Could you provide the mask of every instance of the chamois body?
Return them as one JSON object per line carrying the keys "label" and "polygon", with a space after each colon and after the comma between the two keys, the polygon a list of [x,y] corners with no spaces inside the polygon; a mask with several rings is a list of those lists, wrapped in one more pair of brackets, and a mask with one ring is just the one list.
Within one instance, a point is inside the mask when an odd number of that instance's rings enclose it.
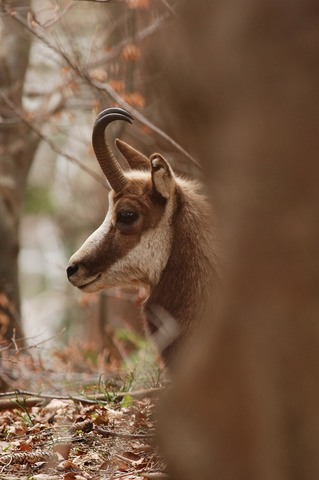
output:
{"label": "chamois body", "polygon": [[133,169],[123,172],[101,134],[109,122],[115,119],[130,121],[128,114],[121,109],[108,109],[100,114],[93,131],[93,146],[98,160],[112,188],[109,194],[109,209],[103,223],[71,258],[67,271],[70,282],[81,290],[92,292],[105,288],[132,285],[145,285],[150,293],[143,306],[146,328],[153,337],[166,364],[171,364],[176,353],[197,325],[209,298],[212,294],[216,268],[213,231],[210,209],[205,197],[199,193],[198,183],[176,176],[165,159],[158,154],[154,154],[149,159],[125,143],[117,140],[117,146]]}

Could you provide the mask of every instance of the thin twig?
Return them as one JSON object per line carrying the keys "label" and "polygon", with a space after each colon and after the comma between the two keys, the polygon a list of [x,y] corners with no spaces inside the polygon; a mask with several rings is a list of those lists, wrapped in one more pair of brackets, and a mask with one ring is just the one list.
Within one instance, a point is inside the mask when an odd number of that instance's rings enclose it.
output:
{"label": "thin twig", "polygon": [[114,59],[122,52],[124,47],[129,44],[138,42],[143,40],[154,34],[162,25],[169,17],[168,11],[162,15],[155,17],[155,20],[149,25],[142,29],[133,36],[126,37],[114,46],[112,46],[111,50],[107,52],[104,56],[98,59],[86,64],[86,68],[89,69],[102,65]]}
{"label": "thin twig", "polygon": [[2,92],[0,92],[0,95],[2,99],[20,119],[24,123],[34,132],[46,143],[47,143],[54,152],[62,156],[71,162],[77,165],[84,171],[107,189],[106,181],[98,174],[93,170],[88,167],[78,159],[65,152],[52,142],[48,137],[44,135],[38,127],[36,127],[34,123],[30,121],[22,111]]}
{"label": "thin twig", "polygon": [[174,8],[175,7],[173,7],[165,0],[161,0],[161,1],[163,4],[167,9],[170,13],[176,17],[178,17],[178,16]]}
{"label": "thin twig", "polygon": [[[7,341],[4,341],[0,342],[0,352],[6,351],[8,350],[12,350],[12,345],[13,345],[15,350],[16,354],[22,353],[24,351],[29,351],[29,350],[38,348],[40,344],[41,345],[50,342],[50,341],[60,337],[65,331],[65,327],[63,327],[60,332],[59,332],[48,337],[43,340],[39,341],[38,340],[36,344],[28,345],[22,347],[18,345],[18,350],[14,347],[16,346],[11,343],[7,344]],[[18,343],[27,341],[29,342],[34,339],[35,339],[41,335],[42,334],[40,334],[28,337],[23,337],[16,339],[17,344]]]}
{"label": "thin twig", "polygon": [[41,28],[46,29],[53,26],[56,23],[72,8],[76,5],[75,4],[73,0],[70,0],[67,4],[63,6],[59,6],[57,12],[55,9],[55,15],[50,19],[43,23],[40,22],[37,17],[41,11],[47,11],[47,9],[43,8],[42,10],[38,10],[35,14],[35,12],[33,12],[34,21],[35,20]]}
{"label": "thin twig", "polygon": [[111,437],[125,438],[140,439],[147,439],[154,438],[157,436],[154,434],[137,434],[126,432],[120,432],[113,430],[105,429],[101,427],[95,425],[94,430],[95,431],[104,437]]}

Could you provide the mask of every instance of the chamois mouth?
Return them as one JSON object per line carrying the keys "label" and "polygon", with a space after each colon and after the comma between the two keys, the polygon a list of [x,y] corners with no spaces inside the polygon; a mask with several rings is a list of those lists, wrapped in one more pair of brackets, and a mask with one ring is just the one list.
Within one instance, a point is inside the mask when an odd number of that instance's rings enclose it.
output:
{"label": "chamois mouth", "polygon": [[92,286],[101,276],[100,272],[99,274],[97,274],[95,278],[94,278],[88,282],[84,284],[78,286],[78,287],[80,290],[84,290],[88,287]]}

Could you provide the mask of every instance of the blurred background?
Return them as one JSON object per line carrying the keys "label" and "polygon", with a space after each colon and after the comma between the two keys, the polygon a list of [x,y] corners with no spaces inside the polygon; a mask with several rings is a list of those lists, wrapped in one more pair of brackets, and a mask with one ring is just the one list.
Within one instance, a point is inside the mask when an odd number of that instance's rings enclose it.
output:
{"label": "blurred background", "polygon": [[[170,160],[176,171],[193,176],[199,174],[196,163],[175,140],[173,131],[164,130],[161,114],[161,92],[158,84],[166,67],[160,62],[153,61],[145,74],[144,66],[147,50],[162,40],[166,27],[175,17],[174,9],[164,0],[130,0],[119,2],[52,0],[1,1],[0,20],[0,267],[0,333],[3,345],[15,344],[46,348],[80,342],[81,347],[93,352],[106,352],[107,361],[121,361],[145,343],[138,305],[140,292],[110,291],[92,295],[84,295],[69,285],[65,272],[68,259],[103,220],[107,210],[107,185],[91,148],[92,127],[98,111],[111,106],[120,106],[130,111],[136,120],[132,127],[120,122],[111,126],[108,132],[110,144],[119,136],[146,154],[159,150]],[[123,338],[129,350],[121,348]]]}
{"label": "blurred background", "polygon": [[[218,230],[223,249],[222,304],[217,314],[209,312],[198,339],[185,352],[175,383],[162,414],[162,437],[177,479],[318,479],[319,465],[319,384],[318,380],[319,362],[319,257],[318,252],[319,224],[318,109],[319,101],[319,6],[317,1],[184,0],[178,22],[172,3],[165,0],[89,1],[54,1],[0,0],[0,389],[46,378],[51,390],[57,389],[56,379],[67,378],[67,372],[117,372],[119,366],[135,357],[144,367],[149,358],[138,313],[139,292],[109,292],[85,297],[66,283],[65,268],[69,257],[102,220],[107,209],[107,186],[92,152],[90,136],[98,111],[116,105],[128,110],[135,118],[134,126],[118,123],[108,133],[111,142],[117,135],[147,154],[158,150],[169,159],[177,172],[196,177],[201,176],[197,163],[183,148],[200,158],[219,221]],[[21,352],[51,353],[55,344],[55,365],[41,361],[41,356],[30,355],[21,361]],[[153,386],[160,377],[151,369]],[[9,348],[20,355],[8,357]]]}

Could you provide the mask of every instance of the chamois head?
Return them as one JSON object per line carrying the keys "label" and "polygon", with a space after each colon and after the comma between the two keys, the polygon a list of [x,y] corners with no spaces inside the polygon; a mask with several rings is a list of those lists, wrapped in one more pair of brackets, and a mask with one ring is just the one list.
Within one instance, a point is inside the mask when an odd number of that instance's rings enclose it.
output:
{"label": "chamois head", "polygon": [[116,119],[132,123],[132,116],[124,110],[117,108],[110,108],[101,112],[97,118],[93,129],[92,142],[96,157],[112,189],[109,194],[109,208],[105,219],[99,228],[89,237],[78,251],[71,257],[67,271],[68,278],[73,285],[86,292],[94,292],[107,287],[144,284],[151,287],[156,285],[168,260],[172,240],[171,221],[174,208],[174,198],[177,187],[175,176],[167,161],[160,154],[153,154],[149,159],[122,141],[116,139],[116,145],[132,169],[124,172],[105,140],[104,131],[108,124]]}

